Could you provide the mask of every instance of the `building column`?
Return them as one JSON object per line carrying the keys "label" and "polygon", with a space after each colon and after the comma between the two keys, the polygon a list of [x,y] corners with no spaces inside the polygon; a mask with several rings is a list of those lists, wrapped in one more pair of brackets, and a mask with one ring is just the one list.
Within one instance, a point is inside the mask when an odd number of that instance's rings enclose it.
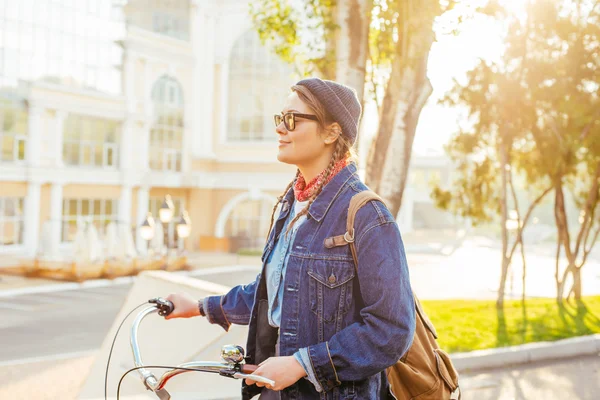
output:
{"label": "building column", "polygon": [[134,122],[132,118],[128,116],[122,125],[120,141],[119,146],[119,168],[123,171],[127,171],[131,169],[132,165],[132,158],[134,153],[132,147],[132,142],[134,131]]}
{"label": "building column", "polygon": [[139,169],[145,172],[150,169],[149,160],[149,147],[150,137],[151,123],[147,121],[143,124],[140,138],[139,147]]}
{"label": "building column", "polygon": [[[194,100],[192,104],[186,104],[186,115],[193,113],[192,127],[192,134],[193,140],[192,149],[194,156],[204,158],[214,158],[213,140],[214,130],[214,111],[215,63],[215,41],[216,21],[209,6],[198,4],[191,9],[191,23],[194,28],[191,32],[192,36],[192,44],[195,54],[203,54],[194,67],[192,96]],[[193,103],[199,105],[199,110],[193,107]]]}
{"label": "building column", "polygon": [[54,183],[51,185],[50,204],[51,237],[52,243],[52,248],[57,249],[62,241],[62,223],[63,201],[63,186],[59,183]]}
{"label": "building column", "polygon": [[121,189],[118,210],[118,221],[128,227],[131,227],[132,221],[131,215],[132,207],[132,187],[128,185],[124,185]]}
{"label": "building column", "polygon": [[43,112],[43,108],[30,104],[28,112],[28,134],[26,152],[26,158],[29,166],[40,166],[42,134],[41,129],[42,129],[41,120]]}
{"label": "building column", "polygon": [[64,124],[67,117],[67,112],[61,110],[57,110],[55,118],[54,141],[55,145],[53,149],[54,157],[54,164],[59,167],[64,165],[63,160],[63,146],[64,128]]}
{"label": "building column", "polygon": [[137,204],[136,227],[137,234],[136,237],[136,244],[138,251],[138,253],[143,255],[147,254],[148,242],[143,239],[140,234],[140,226],[143,222],[148,212],[149,198],[149,187],[139,187],[137,194]]}
{"label": "building column", "polygon": [[28,187],[27,196],[25,201],[24,242],[27,256],[34,257],[37,251],[39,243],[40,210],[41,188],[41,184],[38,182],[29,182]]}

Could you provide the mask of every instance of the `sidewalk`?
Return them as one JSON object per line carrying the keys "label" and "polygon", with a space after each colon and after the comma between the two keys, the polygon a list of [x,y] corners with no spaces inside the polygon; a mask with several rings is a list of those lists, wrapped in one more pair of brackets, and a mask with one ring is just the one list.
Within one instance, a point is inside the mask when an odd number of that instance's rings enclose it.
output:
{"label": "sidewalk", "polygon": [[597,400],[600,392],[600,355],[594,355],[569,359],[496,369],[461,375],[461,384],[463,388],[463,400],[536,400],[540,399],[573,400]]}

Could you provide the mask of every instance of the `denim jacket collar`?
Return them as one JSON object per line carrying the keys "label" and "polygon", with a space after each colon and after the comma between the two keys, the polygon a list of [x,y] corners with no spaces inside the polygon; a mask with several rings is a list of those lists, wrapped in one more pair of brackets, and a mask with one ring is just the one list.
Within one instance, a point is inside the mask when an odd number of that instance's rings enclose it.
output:
{"label": "denim jacket collar", "polygon": [[318,222],[324,217],[331,205],[341,191],[346,185],[349,180],[353,178],[357,179],[356,173],[357,169],[356,165],[353,163],[349,163],[346,167],[339,172],[323,189],[312,204],[309,210],[310,216]]}

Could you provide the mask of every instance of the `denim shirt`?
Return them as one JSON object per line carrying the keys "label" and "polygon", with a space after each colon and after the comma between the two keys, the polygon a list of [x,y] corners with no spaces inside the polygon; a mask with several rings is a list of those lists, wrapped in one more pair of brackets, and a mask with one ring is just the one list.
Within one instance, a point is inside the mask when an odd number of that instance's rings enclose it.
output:
{"label": "denim shirt", "polygon": [[269,322],[271,326],[279,328],[280,324],[284,291],[282,282],[285,278],[286,268],[290,253],[290,246],[293,242],[297,232],[298,227],[303,223],[306,218],[305,216],[300,217],[287,235],[285,233],[291,220],[308,204],[308,201],[302,202],[295,201],[291,210],[282,229],[282,233],[276,242],[275,246],[268,259],[266,267],[267,281],[267,290],[269,303],[268,312]]}
{"label": "denim shirt", "polygon": [[[263,254],[263,270],[254,282],[234,287],[225,295],[208,297],[205,301],[205,310],[208,320],[228,330],[231,324],[249,325],[246,362],[257,365],[274,354],[274,334],[278,334],[280,356],[291,356],[305,348],[312,368],[323,392],[319,393],[314,385],[304,378],[280,392],[281,399],[389,399],[389,384],[384,370],[398,361],[410,347],[415,329],[415,309],[404,248],[399,230],[394,218],[384,204],[378,201],[371,201],[360,209],[356,216],[354,239],[358,255],[358,263],[356,271],[349,245],[337,241],[334,247],[324,246],[327,238],[343,235],[346,231],[346,218],[350,200],[354,195],[368,189],[359,179],[355,164],[349,164],[330,181],[311,205],[306,220],[298,229],[287,260],[279,331],[274,330],[269,324],[266,314],[268,299],[266,287],[266,263],[282,231],[293,200],[293,190],[288,191],[283,200],[282,211],[269,235]],[[242,382],[242,399],[249,399],[262,390],[254,385],[248,386]]]}

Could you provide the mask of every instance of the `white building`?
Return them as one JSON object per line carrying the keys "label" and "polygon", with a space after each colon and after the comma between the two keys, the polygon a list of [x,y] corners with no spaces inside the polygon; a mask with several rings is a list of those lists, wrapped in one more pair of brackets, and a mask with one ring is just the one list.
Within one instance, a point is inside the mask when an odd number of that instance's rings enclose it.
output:
{"label": "white building", "polygon": [[[274,201],[293,176],[294,168],[276,162],[276,136],[272,120],[296,79],[291,69],[262,46],[257,35],[252,29],[247,0],[135,0],[116,2],[108,0],[0,0],[0,253],[35,255],[42,225],[49,221],[55,246],[69,248],[79,220],[92,220],[101,231],[110,220],[136,229],[149,211],[155,214],[166,193],[173,197],[177,214],[187,209],[194,226],[187,247],[204,250],[234,250],[240,247],[259,247],[266,233]],[[413,212],[427,199],[422,190],[409,188],[402,218],[409,230]],[[425,170],[437,165],[423,165]]]}

